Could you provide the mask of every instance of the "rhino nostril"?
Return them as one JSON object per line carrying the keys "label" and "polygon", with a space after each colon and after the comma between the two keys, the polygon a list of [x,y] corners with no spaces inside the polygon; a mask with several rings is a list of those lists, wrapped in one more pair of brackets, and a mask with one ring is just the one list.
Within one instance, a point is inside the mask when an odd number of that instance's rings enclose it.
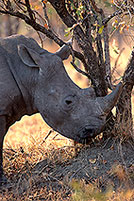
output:
{"label": "rhino nostril", "polygon": [[72,104],[72,101],[71,100],[67,100],[64,102],[68,105]]}
{"label": "rhino nostril", "polygon": [[93,137],[95,133],[95,130],[91,128],[86,128],[83,130],[82,137],[82,138],[86,138]]}
{"label": "rhino nostril", "polygon": [[85,131],[89,133],[93,133],[95,131],[93,129],[89,129],[85,128]]}

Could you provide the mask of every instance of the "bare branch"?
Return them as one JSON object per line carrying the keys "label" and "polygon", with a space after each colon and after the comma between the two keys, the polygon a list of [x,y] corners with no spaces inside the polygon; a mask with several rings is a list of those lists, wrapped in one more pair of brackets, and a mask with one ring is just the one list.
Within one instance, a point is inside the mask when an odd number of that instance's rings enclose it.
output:
{"label": "bare branch", "polygon": [[65,43],[60,39],[50,30],[48,30],[44,27],[36,22],[31,20],[29,17],[24,14],[17,11],[1,10],[0,9],[0,13],[4,14],[8,14],[22,19],[23,20],[29,25],[33,27],[36,31],[39,31],[43,33],[49,38],[53,40],[60,46],[64,45]]}
{"label": "bare branch", "polygon": [[118,16],[122,14],[124,15],[128,15],[129,17],[130,23],[132,20],[132,16],[134,15],[133,2],[134,1],[129,1],[129,3],[131,4],[127,5],[127,3],[128,1],[119,1],[119,4],[121,5],[117,5],[114,1],[115,6],[119,9],[117,10],[106,18],[104,18],[103,23],[104,26],[113,18],[116,16]]}
{"label": "bare branch", "polygon": [[[55,41],[60,47],[64,45],[65,44],[67,44],[63,41],[55,34],[54,33],[51,29],[47,29],[43,26],[36,22],[34,18],[34,21],[26,15],[25,14],[18,11],[8,10],[2,7],[1,6],[0,13],[4,14],[8,14],[19,18],[23,20],[29,25],[35,29],[38,33],[41,32],[47,36],[49,38]],[[76,57],[82,61],[85,67],[86,63],[84,57],[82,54],[74,50],[74,53],[75,57]],[[29,11],[29,16],[30,14],[31,13],[32,13],[32,17],[34,12],[31,8],[31,6],[29,9],[29,1],[26,1],[26,4],[23,3],[23,6],[26,6]],[[17,5],[18,7],[18,4]]]}
{"label": "bare branch", "polygon": [[55,9],[58,14],[62,20],[68,27],[72,27],[73,25],[77,23],[76,21],[68,12],[65,5],[65,0],[48,0]]}
{"label": "bare branch", "polygon": [[[111,81],[111,65],[110,61],[109,46],[109,39],[107,27],[107,24],[106,24],[103,30],[104,42],[104,48],[105,58],[105,62],[104,64],[103,53],[102,42],[100,37],[97,31],[97,38],[98,40],[97,45],[100,59],[102,71],[103,71],[103,75],[105,76],[105,79],[109,88],[112,89],[113,89]],[[105,17],[104,13],[102,9],[98,8],[94,0],[90,0],[92,6],[95,11],[101,15],[102,21],[103,23],[103,20]],[[97,21],[98,23],[98,18]],[[98,29],[99,31],[99,26]]]}
{"label": "bare branch", "polygon": [[29,0],[25,0],[25,2],[29,16],[32,22],[33,21],[35,20],[35,16],[32,10],[30,5]]}
{"label": "bare branch", "polygon": [[122,48],[121,51],[120,51],[118,56],[116,60],[113,68],[111,74],[113,75],[117,67],[118,62],[120,57],[122,53],[125,49],[126,48]]}
{"label": "bare branch", "polygon": [[26,12],[25,8],[22,7],[26,5],[22,2],[20,1],[19,0],[19,4],[17,0],[14,0],[15,3],[19,9],[25,13],[26,13]]}
{"label": "bare branch", "polygon": [[90,79],[91,79],[90,75],[87,73],[83,71],[79,68],[76,66],[74,62],[71,62],[71,63],[75,69],[76,71],[89,78]]}
{"label": "bare branch", "polygon": [[[101,36],[98,32],[99,30],[99,26],[98,26],[97,29],[97,38],[96,36],[97,49],[99,57],[101,68],[104,68],[104,64],[105,66],[104,62],[103,53],[103,49],[102,45]],[[98,10],[100,14],[100,10],[102,9],[97,8],[96,3],[95,5],[95,1],[85,1],[85,2],[87,6],[88,11],[90,12],[90,10],[92,11],[94,20],[96,21],[94,22],[98,22],[96,23],[99,25],[98,14]]]}
{"label": "bare branch", "polygon": [[105,65],[106,73],[105,77],[106,76],[105,78],[109,88],[112,90],[113,88],[111,80],[112,79],[111,72],[111,64],[110,60],[109,45],[109,38],[107,26],[105,26],[103,31],[104,39],[104,46],[105,60]]}
{"label": "bare branch", "polygon": [[107,23],[113,18],[118,15],[122,14],[124,12],[120,9],[118,10],[113,13],[111,14],[113,15],[110,15],[106,18],[104,18],[102,24],[103,22],[103,24],[105,27]]}
{"label": "bare branch", "polygon": [[74,39],[75,38],[78,44],[81,49],[85,59],[86,63],[86,65],[84,65],[85,69],[86,70],[88,74],[90,74],[92,84],[95,88],[96,94],[99,96],[106,95],[107,91],[105,85],[103,81],[102,72],[100,72],[100,69],[99,60],[95,51],[94,50],[92,43],[92,41],[90,41],[84,32],[84,31],[82,27],[68,12],[65,6],[65,0],[58,0],[60,1],[54,0],[48,0],[52,5],[55,9],[62,20],[68,27],[72,27],[75,23],[76,24],[78,25],[73,28]]}
{"label": "bare branch", "polygon": [[96,12],[101,14],[102,13],[102,9],[98,8],[94,0],[90,0],[90,2],[92,6],[95,11]]}
{"label": "bare branch", "polygon": [[134,48],[133,51],[132,51],[130,60],[126,70],[124,73],[123,80],[126,85],[130,85],[133,86],[134,84]]}
{"label": "bare branch", "polygon": [[[111,82],[111,65],[110,61],[109,46],[109,38],[108,33],[107,26],[106,24],[103,30],[104,42],[104,48],[105,58],[105,62],[104,64],[103,52],[102,43],[101,39],[100,34],[99,35],[97,30],[97,44],[99,55],[102,71],[105,79],[107,83],[107,86],[111,89],[113,89]],[[90,0],[92,6],[94,11],[100,14],[102,19],[102,23],[105,17],[103,10],[97,7],[96,2],[94,0]],[[100,25],[102,26],[104,24]],[[98,23],[98,18],[97,21]],[[98,29],[99,31],[99,26]]]}
{"label": "bare branch", "polygon": [[42,4],[45,18],[47,22],[47,24],[49,28],[50,30],[51,28],[51,27],[48,16],[46,10],[46,5],[43,1],[43,0],[42,1]]}
{"label": "bare branch", "polygon": [[[77,40],[78,43],[81,39],[81,42],[84,40],[87,40],[83,30],[80,25],[80,23],[76,23],[78,22],[71,16],[73,15],[70,15],[66,8],[65,4],[65,0],[48,0],[55,9],[58,14],[64,23],[69,27],[73,27],[73,25],[77,24],[77,26],[75,26],[74,31],[74,36],[76,32],[77,35],[79,35],[79,40]],[[89,49],[90,49],[91,45],[90,43],[88,46],[88,43],[86,43]],[[82,42],[81,44],[80,47],[82,47],[84,45]]]}

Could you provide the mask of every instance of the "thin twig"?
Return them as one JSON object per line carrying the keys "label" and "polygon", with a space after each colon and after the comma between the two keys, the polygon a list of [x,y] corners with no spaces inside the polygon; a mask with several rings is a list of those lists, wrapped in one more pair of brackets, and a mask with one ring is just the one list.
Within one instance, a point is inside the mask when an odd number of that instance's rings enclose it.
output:
{"label": "thin twig", "polygon": [[90,78],[89,74],[85,72],[80,69],[72,62],[70,62],[73,66],[75,69],[76,70],[83,75],[89,78]]}
{"label": "thin twig", "polygon": [[26,5],[29,16],[32,22],[33,21],[35,20],[35,16],[32,9],[31,8],[29,1],[30,0],[25,0]]}
{"label": "thin twig", "polygon": [[75,64],[75,54],[73,53],[75,53],[72,47],[72,45],[70,45],[70,48],[72,57],[72,61],[70,62],[75,69],[77,71],[83,75],[89,78],[90,78],[89,74],[85,72],[78,68]]}
{"label": "thin twig", "polygon": [[125,49],[126,48],[122,48],[116,60],[113,68],[111,74],[113,75],[117,67],[118,62],[120,57],[122,53]]}
{"label": "thin twig", "polygon": [[39,31],[46,35],[47,37],[55,41],[59,46],[62,46],[66,43],[64,42],[54,34],[51,30],[47,30],[46,28],[34,21],[33,21],[26,15],[17,11],[16,12],[14,11],[4,10],[0,10],[0,13],[4,14],[8,14],[19,18],[23,20],[37,31]]}
{"label": "thin twig", "polygon": [[85,164],[84,166],[82,166],[75,171],[72,175],[69,180],[69,184],[71,182],[73,178],[79,171],[83,170],[86,166]]}
{"label": "thin twig", "polygon": [[40,144],[41,146],[43,144],[50,135],[50,134],[55,131],[51,130],[50,130],[43,140]]}
{"label": "thin twig", "polygon": [[42,4],[45,18],[47,22],[47,24],[49,28],[50,30],[51,28],[50,22],[46,11],[46,5],[43,1],[43,0],[42,1]]}
{"label": "thin twig", "polygon": [[[22,7],[23,6],[25,5],[21,3],[23,2],[19,2],[18,4],[17,0],[14,0],[14,1],[18,8],[24,12],[25,14],[26,12],[26,10]],[[20,6],[20,5],[21,5],[21,6]]]}
{"label": "thin twig", "polygon": [[[110,90],[111,89],[112,91],[113,87],[111,80],[112,79],[111,76],[111,64],[110,60],[109,45],[109,38],[107,24],[104,26],[103,34],[104,38],[104,45],[105,61],[105,66],[106,72],[105,79]],[[102,17],[102,22],[105,17],[103,10],[101,15]]]}
{"label": "thin twig", "polygon": [[102,13],[102,9],[98,8],[95,1],[94,0],[90,0],[92,6],[96,12],[101,14]]}
{"label": "thin twig", "polygon": [[[97,49],[98,53],[101,66],[101,68],[104,68],[105,63],[104,65],[103,49],[102,45],[101,36],[98,32],[100,27],[98,26],[97,29],[97,35],[96,39],[97,43]],[[100,13],[102,17],[102,13],[103,11],[99,8],[97,7],[95,1],[93,0],[91,0],[89,4],[90,6],[91,12],[92,10],[93,16],[94,18],[97,23],[99,25],[98,14],[99,13]],[[90,4],[91,2],[91,6]]]}
{"label": "thin twig", "polygon": [[59,134],[57,132],[52,139],[55,140],[55,139]]}
{"label": "thin twig", "polygon": [[106,18],[103,19],[102,23],[105,27],[107,23],[113,18],[118,15],[122,14],[124,12],[120,9],[118,10],[113,13],[111,14],[113,15],[110,15]]}

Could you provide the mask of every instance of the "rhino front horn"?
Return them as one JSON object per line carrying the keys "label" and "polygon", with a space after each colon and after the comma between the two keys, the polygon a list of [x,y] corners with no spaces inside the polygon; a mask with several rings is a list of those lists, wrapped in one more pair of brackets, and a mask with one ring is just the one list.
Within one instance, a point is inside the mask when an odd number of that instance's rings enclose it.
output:
{"label": "rhino front horn", "polygon": [[109,113],[115,105],[116,104],[119,97],[122,91],[123,85],[123,84],[121,81],[116,87],[110,94],[105,96],[106,97],[99,97],[97,98],[97,102],[100,106],[101,112],[102,113],[105,115]]}

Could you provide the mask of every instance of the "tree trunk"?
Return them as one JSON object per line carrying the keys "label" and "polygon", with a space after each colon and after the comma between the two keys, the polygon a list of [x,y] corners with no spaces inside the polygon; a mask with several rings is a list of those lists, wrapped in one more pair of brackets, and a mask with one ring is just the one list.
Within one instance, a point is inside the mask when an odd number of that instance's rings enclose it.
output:
{"label": "tree trunk", "polygon": [[124,83],[124,87],[119,99],[118,102],[116,110],[117,110],[116,115],[116,119],[119,125],[121,126],[117,126],[121,128],[122,128],[122,132],[127,135],[132,137],[134,140],[133,126],[132,109],[132,104],[131,99],[132,95],[132,91],[134,84],[134,51],[133,49],[129,63],[125,72],[124,73],[123,79]]}

